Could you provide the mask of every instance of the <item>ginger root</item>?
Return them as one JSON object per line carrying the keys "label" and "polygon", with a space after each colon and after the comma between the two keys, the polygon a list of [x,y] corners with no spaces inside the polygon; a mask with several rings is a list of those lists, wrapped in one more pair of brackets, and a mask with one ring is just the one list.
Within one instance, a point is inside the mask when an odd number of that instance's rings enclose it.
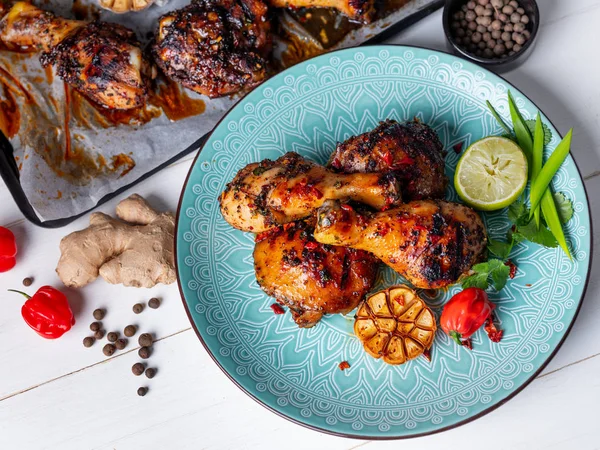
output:
{"label": "ginger root", "polygon": [[61,255],[56,270],[59,277],[67,287],[81,287],[95,280],[100,275],[107,283],[149,288],[159,283],[170,284],[176,280],[174,261],[174,216],[170,213],[157,213],[140,195],[134,194],[119,203],[116,208],[117,219],[100,212],[92,213],[90,217],[90,226],[86,229],[69,234],[62,239],[60,245]]}

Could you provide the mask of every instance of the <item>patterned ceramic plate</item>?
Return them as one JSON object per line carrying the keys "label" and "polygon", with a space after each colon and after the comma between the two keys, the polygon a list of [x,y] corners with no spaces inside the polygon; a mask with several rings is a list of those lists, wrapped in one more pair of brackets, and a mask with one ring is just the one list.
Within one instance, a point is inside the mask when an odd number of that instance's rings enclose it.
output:
{"label": "patterned ceramic plate", "polygon": [[[500,77],[454,56],[425,49],[399,46],[377,46],[339,51],[299,64],[269,80],[244,98],[217,126],[191,169],[180,203],[177,232],[177,261],[180,286],[192,324],[214,360],[237,385],[268,408],[300,424],[331,433],[362,438],[399,438],[431,433],[464,423],[493,409],[521,390],[546,364],[563,341],[574,320],[584,293],[591,257],[590,215],[583,183],[573,158],[569,157],[553,181],[553,187],[573,200],[576,213],[568,225],[568,236],[575,255],[573,263],[558,249],[546,249],[536,245],[521,245],[513,252],[518,274],[500,293],[492,293],[505,334],[500,344],[492,344],[481,330],[473,337],[473,352],[455,345],[444,333],[437,332],[430,362],[422,357],[395,368],[367,355],[353,332],[353,315],[327,317],[312,329],[298,329],[289,314],[275,315],[269,306],[274,302],[259,289],[253,271],[253,235],[232,229],[220,215],[217,197],[238,170],[250,162],[276,158],[291,149],[321,164],[326,162],[336,143],[375,127],[383,118],[404,121],[417,117],[434,128],[448,151],[445,169],[451,180],[459,155],[451,150],[456,143],[465,147],[479,138],[503,132],[484,105],[488,99],[510,123],[506,91],[510,88],[526,118],[533,118],[538,108]],[[509,226],[505,212],[483,215],[491,237],[503,238]],[[442,306],[459,288],[455,287],[425,299],[439,317]],[[388,270],[381,270],[377,289],[403,281]],[[552,148],[559,142],[559,135],[544,116],[553,133]],[[348,360],[351,368],[341,372],[337,364]],[[459,200],[450,186],[446,198]]]}

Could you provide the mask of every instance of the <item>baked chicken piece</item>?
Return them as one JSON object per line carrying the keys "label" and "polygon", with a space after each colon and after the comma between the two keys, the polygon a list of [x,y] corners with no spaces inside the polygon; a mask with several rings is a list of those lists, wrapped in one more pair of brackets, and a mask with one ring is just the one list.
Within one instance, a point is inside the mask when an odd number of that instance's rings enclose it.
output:
{"label": "baked chicken piece", "polygon": [[370,252],[412,283],[415,287],[427,289],[437,289],[455,283],[461,275],[469,270],[484,254],[487,242],[486,231],[482,221],[475,211],[463,205],[440,200],[422,200],[401,205],[396,208],[376,213],[360,213],[338,202],[328,201],[319,209],[314,237],[317,241],[325,244],[345,246]]}
{"label": "baked chicken piece", "polygon": [[350,18],[359,20],[365,22],[370,22],[376,12],[375,5],[375,0],[268,0],[270,6],[282,8],[298,8],[302,7],[311,8],[315,7],[326,8],[334,8],[341,12]]}
{"label": "baked chicken piece", "polygon": [[43,66],[55,65],[57,74],[62,80],[71,85],[85,96],[99,105],[111,109],[129,109],[142,106],[147,96],[150,66],[142,55],[140,45],[132,31],[118,24],[99,22],[89,23],[61,18],[25,2],[16,2],[0,22],[0,40],[9,47],[32,48],[42,52],[40,59]]}
{"label": "baked chicken piece", "polygon": [[254,251],[254,265],[258,284],[268,295],[276,298],[279,303],[288,306],[296,323],[301,327],[312,327],[321,319],[324,314],[347,313],[354,309],[374,284],[378,265],[376,259],[367,252],[343,247],[326,245],[315,242],[312,236],[313,224],[299,220],[258,235]]}
{"label": "baked chicken piece", "polygon": [[274,161],[266,159],[259,163],[251,163],[240,170],[219,197],[221,212],[226,221],[237,229],[259,233],[279,225],[308,217],[328,199],[353,200],[378,209],[398,203],[400,196],[395,178],[387,174],[341,174],[333,173],[292,151]]}
{"label": "baked chicken piece", "polygon": [[270,22],[267,18],[267,6],[260,0],[196,0],[189,6],[163,15],[159,20],[159,24],[151,52],[156,63],[168,77],[190,89],[213,98],[227,95],[252,88],[264,80],[267,74],[265,58],[269,55],[271,48]]}
{"label": "baked chicken piece", "polygon": [[393,171],[399,179],[402,195],[405,201],[429,198],[443,198],[447,182],[444,170],[445,166],[443,148],[436,132],[427,125],[417,121],[403,123],[387,120],[371,131],[350,138],[337,146],[330,159],[328,166],[337,171],[347,173],[360,173]]}

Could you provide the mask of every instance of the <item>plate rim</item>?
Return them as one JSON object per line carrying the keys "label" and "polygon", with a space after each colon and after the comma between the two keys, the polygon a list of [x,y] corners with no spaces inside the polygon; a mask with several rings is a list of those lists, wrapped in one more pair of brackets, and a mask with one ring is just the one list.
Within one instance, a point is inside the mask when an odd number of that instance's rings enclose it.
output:
{"label": "plate rim", "polygon": [[[458,422],[435,430],[407,435],[387,436],[346,433],[335,431],[309,424],[288,415],[272,407],[248,390],[229,373],[212,352],[203,338],[193,318],[184,294],[179,271],[177,246],[183,197],[187,189],[190,177],[204,148],[211,138],[214,132],[221,124],[240,104],[244,98],[256,91],[252,91],[247,95],[240,98],[231,108],[216,124],[199,148],[187,174],[180,195],[175,220],[174,243],[174,259],[178,288],[185,311],[192,328],[204,348],[213,361],[226,376],[243,392],[260,405],[275,414],[295,424],[311,430],[330,435],[339,437],[364,440],[386,441],[410,439],[437,434],[460,427],[476,420],[490,413],[506,403],[524,390],[543,371],[556,355],[568,337],[577,319],[586,296],[591,274],[594,244],[593,225],[590,200],[584,178],[574,155],[570,153],[583,187],[589,222],[590,248],[586,277],[581,295],[573,317],[563,336],[556,346],[539,368],[514,391],[505,398],[474,415]],[[474,63],[461,56],[423,46],[395,44],[368,45],[369,48],[417,49],[450,56],[473,65],[484,72],[498,77],[509,86],[517,90],[541,112],[556,131],[562,140],[563,136],[547,115],[524,93],[501,75]],[[332,51],[298,63],[277,74],[265,82],[266,83],[275,78],[284,76],[293,68],[298,65],[310,62],[320,57],[333,55],[337,53],[359,51],[363,49],[359,46]]]}

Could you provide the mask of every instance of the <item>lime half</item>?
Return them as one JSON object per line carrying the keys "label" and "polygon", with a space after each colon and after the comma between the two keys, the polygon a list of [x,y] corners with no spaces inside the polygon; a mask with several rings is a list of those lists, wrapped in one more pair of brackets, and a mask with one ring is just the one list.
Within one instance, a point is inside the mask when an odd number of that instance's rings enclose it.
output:
{"label": "lime half", "polygon": [[511,140],[503,137],[492,136],[480,140],[469,146],[460,159],[457,166],[454,179],[454,184],[459,197],[467,204],[479,210],[490,211],[501,209],[508,206],[516,200],[526,187],[528,176],[528,167],[525,155],[519,146]]}

